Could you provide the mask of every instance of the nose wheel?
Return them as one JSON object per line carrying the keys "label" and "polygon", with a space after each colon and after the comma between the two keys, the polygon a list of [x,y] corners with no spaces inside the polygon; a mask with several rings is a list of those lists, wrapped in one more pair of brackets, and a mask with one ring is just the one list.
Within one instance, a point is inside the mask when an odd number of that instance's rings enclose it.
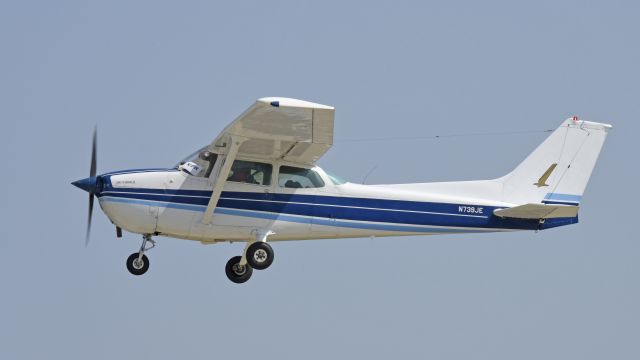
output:
{"label": "nose wheel", "polygon": [[[139,251],[130,255],[127,259],[126,264],[128,271],[132,274],[137,276],[145,274],[149,268],[149,259],[144,253],[149,250],[156,246],[156,242],[152,239],[150,234],[144,234],[143,237],[143,241]],[[148,242],[151,246],[146,246]]]}
{"label": "nose wheel", "polygon": [[130,273],[134,275],[142,275],[148,271],[149,265],[149,261],[147,256],[143,254],[141,258],[139,253],[132,253],[128,258],[126,262],[127,268]]}

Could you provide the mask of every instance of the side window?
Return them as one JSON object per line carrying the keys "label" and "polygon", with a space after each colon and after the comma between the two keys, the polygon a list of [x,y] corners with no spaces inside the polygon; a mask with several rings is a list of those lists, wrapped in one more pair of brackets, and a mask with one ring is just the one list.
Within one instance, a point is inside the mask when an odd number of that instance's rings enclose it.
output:
{"label": "side window", "polygon": [[272,165],[264,163],[240,160],[236,160],[233,164],[227,179],[229,181],[261,185],[271,185]]}
{"label": "side window", "polygon": [[289,188],[316,188],[323,187],[325,184],[319,175],[314,171],[310,169],[300,168],[288,166],[281,166],[279,170],[278,179],[278,183],[280,187]]}

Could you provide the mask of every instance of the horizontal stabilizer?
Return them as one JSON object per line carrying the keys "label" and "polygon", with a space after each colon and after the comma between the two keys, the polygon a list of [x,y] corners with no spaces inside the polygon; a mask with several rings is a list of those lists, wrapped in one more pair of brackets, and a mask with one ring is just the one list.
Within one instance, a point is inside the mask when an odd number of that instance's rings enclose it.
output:
{"label": "horizontal stabilizer", "polygon": [[510,208],[494,210],[494,214],[500,217],[524,219],[538,219],[561,218],[573,217],[577,216],[579,208],[578,206],[564,205],[548,205],[531,203]]}

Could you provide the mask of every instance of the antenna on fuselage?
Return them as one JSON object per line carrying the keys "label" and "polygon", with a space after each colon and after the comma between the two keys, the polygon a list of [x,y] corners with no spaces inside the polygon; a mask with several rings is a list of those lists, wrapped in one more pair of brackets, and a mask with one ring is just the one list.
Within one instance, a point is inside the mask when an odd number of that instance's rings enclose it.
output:
{"label": "antenna on fuselage", "polygon": [[378,165],[376,164],[370,169],[364,177],[362,181],[362,184],[366,184],[365,183],[370,174],[377,169]]}

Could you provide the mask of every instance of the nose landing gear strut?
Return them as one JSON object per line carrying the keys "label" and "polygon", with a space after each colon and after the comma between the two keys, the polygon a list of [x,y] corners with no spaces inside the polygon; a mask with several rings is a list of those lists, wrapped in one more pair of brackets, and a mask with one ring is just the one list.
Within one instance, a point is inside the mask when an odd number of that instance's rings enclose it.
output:
{"label": "nose landing gear strut", "polygon": [[[143,234],[143,241],[139,251],[130,255],[126,262],[127,268],[130,273],[134,275],[141,275],[147,272],[149,265],[149,259],[144,253],[149,250],[155,247],[156,243],[152,238],[152,234]],[[147,243],[151,244],[147,248]]]}

